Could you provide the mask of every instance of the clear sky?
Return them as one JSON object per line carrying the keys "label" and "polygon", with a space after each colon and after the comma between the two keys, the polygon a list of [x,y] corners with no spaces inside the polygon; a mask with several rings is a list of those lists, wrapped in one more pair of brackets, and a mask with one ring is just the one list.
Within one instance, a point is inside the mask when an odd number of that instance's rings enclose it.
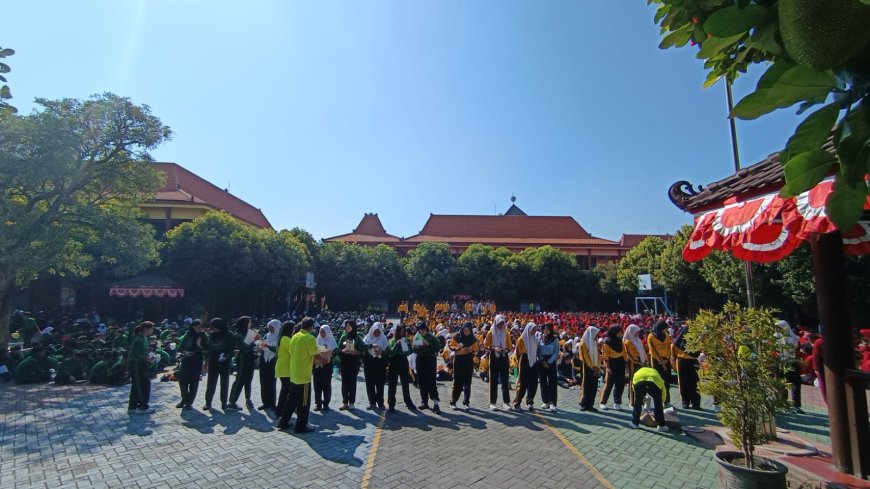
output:
{"label": "clear sky", "polygon": [[[276,229],[302,227],[319,239],[352,231],[365,212],[377,212],[388,232],[405,237],[419,232],[430,214],[490,214],[506,211],[513,193],[519,206],[530,215],[570,215],[595,236],[617,240],[622,233],[666,233],[691,220],[667,200],[668,187],[678,179],[703,184],[723,178],[733,171],[723,85],[703,89],[705,73],[694,48],[661,51],[653,8],[643,0],[474,0],[336,2],[331,1],[21,0],[4,1],[4,26],[0,46],[16,49],[9,78],[16,107],[30,112],[33,98],[84,97],[107,90],[151,106],[154,113],[174,130],[174,139],[152,153],[157,160],[176,162],[260,208]],[[738,133],[744,164],[752,163],[781,148],[795,127],[792,109],[759,121],[739,122]],[[735,84],[736,99],[752,90],[761,68]]]}

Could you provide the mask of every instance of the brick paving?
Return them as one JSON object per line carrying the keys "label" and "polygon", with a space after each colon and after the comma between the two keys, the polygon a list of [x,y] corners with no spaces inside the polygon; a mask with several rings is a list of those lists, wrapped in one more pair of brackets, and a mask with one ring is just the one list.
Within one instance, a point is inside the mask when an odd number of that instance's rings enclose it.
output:
{"label": "brick paving", "polygon": [[[0,489],[98,487],[275,487],[436,487],[653,488],[700,488],[717,487],[712,451],[679,433],[661,434],[648,430],[628,430],[629,411],[590,414],[578,412],[579,389],[559,389],[560,409],[559,413],[493,412],[486,410],[488,386],[475,378],[471,411],[452,411],[447,404],[449,383],[438,383],[444,411],[440,417],[428,412],[408,413],[400,403],[396,413],[384,415],[359,409],[349,414],[337,410],[338,379],[334,380],[333,411],[311,415],[311,423],[319,427],[316,433],[301,435],[275,431],[273,417],[254,411],[202,413],[203,383],[195,410],[183,412],[173,407],[178,399],[177,383],[152,383],[152,406],[158,409],[153,415],[126,415],[129,386],[110,388],[87,386],[26,386],[0,385]],[[821,409],[810,406],[805,415],[790,415],[779,421],[800,436],[827,437],[827,424]],[[707,410],[680,413],[684,424],[703,425],[716,423],[714,414]],[[357,406],[366,405],[363,379],[358,384]],[[369,455],[377,432],[378,444],[373,457]],[[254,381],[254,401],[259,401],[258,385]],[[420,400],[416,388],[411,397]]]}

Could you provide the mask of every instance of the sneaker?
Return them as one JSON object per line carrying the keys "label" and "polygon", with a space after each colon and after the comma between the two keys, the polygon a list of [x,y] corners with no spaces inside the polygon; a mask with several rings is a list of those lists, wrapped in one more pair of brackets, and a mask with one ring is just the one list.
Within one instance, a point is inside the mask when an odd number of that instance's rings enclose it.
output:
{"label": "sneaker", "polygon": [[312,410],[318,412],[322,410],[322,407],[319,405],[318,405]]}
{"label": "sneaker", "polygon": [[495,404],[490,404],[489,407],[490,410],[493,411],[497,411],[498,409],[497,405]]}
{"label": "sneaker", "polygon": [[268,407],[270,406],[263,405],[260,406],[256,409],[260,411],[264,411],[270,408]]}
{"label": "sneaker", "polygon": [[529,412],[535,412],[535,407],[532,405],[528,405],[527,409],[528,409]]}
{"label": "sneaker", "polygon": [[459,408],[454,402],[450,402],[449,404],[453,410],[458,410]]}
{"label": "sneaker", "polygon": [[431,408],[427,405],[429,404],[422,404],[418,406],[419,411],[420,410],[428,410]]}
{"label": "sneaker", "polygon": [[621,404],[614,404],[613,409],[617,411],[622,411],[622,407]]}
{"label": "sneaker", "polygon": [[223,408],[226,411],[240,411],[241,409],[236,403],[232,403],[227,405]]}
{"label": "sneaker", "polygon": [[203,406],[202,410],[205,411],[209,411],[211,410],[211,406],[207,404]]}
{"label": "sneaker", "polygon": [[557,407],[555,405],[551,405],[549,409],[549,411],[553,413],[557,412]]}
{"label": "sneaker", "polygon": [[657,429],[657,432],[664,433],[668,432],[670,431],[668,427],[664,425],[663,426],[659,426]]}
{"label": "sneaker", "polygon": [[139,409],[136,411],[138,415],[139,414],[150,414],[155,413],[155,409],[153,408],[146,408],[144,409]]}
{"label": "sneaker", "polygon": [[375,409],[375,405],[373,404],[369,404],[366,408],[366,410],[373,410]]}
{"label": "sneaker", "polygon": [[306,425],[305,427],[294,429],[294,432],[300,434],[309,433],[315,431],[315,427],[311,425]]}
{"label": "sneaker", "polygon": [[543,403],[542,405],[542,409],[544,410],[548,410],[550,406],[550,404],[548,403]]}
{"label": "sneaker", "polygon": [[607,410],[608,409],[606,405],[602,403],[598,405],[598,410],[603,411]]}
{"label": "sneaker", "polygon": [[505,411],[510,411],[512,410],[510,406],[508,404],[504,403],[503,403],[500,408]]}
{"label": "sneaker", "polygon": [[185,404],[185,406],[183,408],[184,411],[188,411],[193,409],[192,405],[188,404]]}
{"label": "sneaker", "polygon": [[441,414],[441,412],[439,404],[436,402],[433,407],[432,410],[434,414]]}
{"label": "sneaker", "polygon": [[180,409],[181,408],[185,407],[186,403],[183,401],[181,402],[179,402],[175,407]]}
{"label": "sneaker", "polygon": [[380,403],[376,405],[378,410],[383,410],[385,409],[385,405],[383,403]]}
{"label": "sneaker", "polygon": [[341,411],[345,411],[349,409],[349,408],[348,404],[342,404],[342,406],[338,409]]}
{"label": "sneaker", "polygon": [[464,404],[463,402],[463,406],[466,410],[470,410],[471,408],[470,403],[466,402]]}
{"label": "sneaker", "polygon": [[406,407],[409,411],[413,411],[412,412],[417,410],[417,408],[416,406],[412,404],[410,404],[406,405]]}
{"label": "sneaker", "polygon": [[630,423],[629,427],[633,429],[639,429],[639,425],[632,422],[633,423]]}
{"label": "sneaker", "polygon": [[254,404],[251,399],[247,399],[245,403],[246,407],[253,409],[254,408]]}

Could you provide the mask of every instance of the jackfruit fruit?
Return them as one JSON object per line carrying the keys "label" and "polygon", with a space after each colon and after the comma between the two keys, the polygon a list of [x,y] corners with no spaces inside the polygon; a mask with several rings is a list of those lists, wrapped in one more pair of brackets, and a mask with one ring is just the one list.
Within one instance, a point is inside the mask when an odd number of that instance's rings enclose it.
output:
{"label": "jackfruit fruit", "polygon": [[798,63],[822,70],[833,68],[842,65],[866,45],[870,39],[870,5],[863,4],[858,0],[780,0],[778,4],[780,33],[787,53]]}

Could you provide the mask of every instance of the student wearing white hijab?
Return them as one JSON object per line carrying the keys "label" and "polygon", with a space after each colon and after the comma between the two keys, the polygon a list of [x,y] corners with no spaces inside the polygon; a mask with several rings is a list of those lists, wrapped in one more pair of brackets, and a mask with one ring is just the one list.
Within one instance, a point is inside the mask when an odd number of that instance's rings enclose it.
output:
{"label": "student wearing white hijab", "polygon": [[267,324],[268,332],[259,344],[259,348],[261,355],[261,360],[259,370],[259,374],[261,397],[262,404],[257,410],[275,410],[277,397],[276,392],[276,387],[275,368],[277,357],[277,350],[280,334],[281,322],[276,319],[272,319]]}
{"label": "student wearing white hijab", "polygon": [[[640,336],[641,330],[639,326],[635,324],[630,324],[626,329],[623,339],[624,349],[627,366],[628,375],[628,379],[633,379],[634,373],[640,368],[647,365],[647,355]],[[629,404],[634,406],[634,389],[629,388]]]}
{"label": "student wearing white hijab", "polygon": [[600,373],[600,363],[598,345],[598,340],[599,328],[591,325],[586,328],[579,343],[579,357],[583,363],[582,395],[580,403],[581,411],[598,412],[594,405],[598,384],[598,377]]}
{"label": "student wearing white hijab", "polygon": [[526,402],[529,412],[534,412],[534,397],[537,392],[538,382],[538,341],[536,336],[537,330],[537,325],[533,322],[526,323],[526,325],[520,337],[517,341],[516,352],[518,363],[518,378],[516,388],[516,394],[513,404],[513,409],[519,412],[523,400],[527,395]]}
{"label": "student wearing white hijab", "polygon": [[502,408],[509,409],[510,398],[509,389],[509,364],[508,353],[513,347],[511,336],[507,332],[506,318],[502,315],[496,315],[494,324],[485,337],[484,346],[489,353],[489,374],[490,410],[497,410],[496,402],[499,382],[501,387],[503,401]]}
{"label": "student wearing white hijab", "polygon": [[[329,411],[329,403],[331,399],[331,385],[333,368],[332,361],[324,365],[315,364],[313,371],[313,381],[315,404],[315,411],[321,411],[325,412]],[[336,354],[338,347],[330,326],[324,324],[319,328],[316,340],[316,345],[321,352],[332,352],[332,354]]]}
{"label": "student wearing white hijab", "polygon": [[388,347],[388,341],[383,331],[382,323],[376,321],[370,328],[368,334],[363,338],[363,342],[366,346],[363,361],[365,380],[369,405],[367,409],[371,410],[377,409],[385,409],[384,400],[384,387],[386,379],[386,355]]}

